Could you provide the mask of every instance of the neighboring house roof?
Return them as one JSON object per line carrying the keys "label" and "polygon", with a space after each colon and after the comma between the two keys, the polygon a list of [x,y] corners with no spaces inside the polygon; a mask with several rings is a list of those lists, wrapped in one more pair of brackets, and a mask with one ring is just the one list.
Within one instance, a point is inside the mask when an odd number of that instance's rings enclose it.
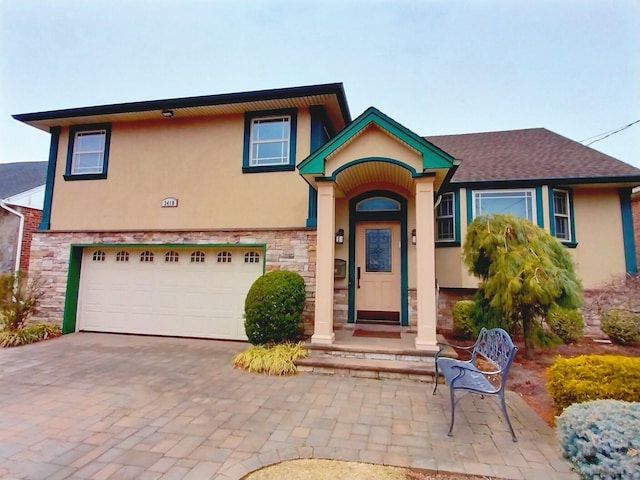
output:
{"label": "neighboring house roof", "polygon": [[45,184],[46,180],[47,166],[47,162],[18,162],[14,163],[0,164],[0,199],[4,199]]}
{"label": "neighboring house roof", "polygon": [[543,128],[424,137],[430,142],[462,162],[452,179],[452,183],[473,183],[477,182],[557,180],[561,183],[614,183],[627,182],[636,184],[640,183],[640,170],[626,163]]}

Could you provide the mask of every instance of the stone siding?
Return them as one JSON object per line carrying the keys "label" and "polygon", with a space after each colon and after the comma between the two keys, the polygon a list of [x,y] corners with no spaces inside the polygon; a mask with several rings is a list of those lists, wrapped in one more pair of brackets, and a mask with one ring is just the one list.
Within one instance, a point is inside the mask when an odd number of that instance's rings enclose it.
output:
{"label": "stone siding", "polygon": [[39,319],[61,324],[63,315],[71,244],[147,244],[151,246],[165,244],[266,244],[265,271],[288,270],[299,273],[305,279],[307,301],[303,317],[304,334],[313,334],[313,327],[315,292],[316,239],[316,231],[311,229],[277,229],[271,230],[180,231],[160,232],[37,232],[33,235],[29,268],[33,272],[40,272],[47,293],[42,300]]}

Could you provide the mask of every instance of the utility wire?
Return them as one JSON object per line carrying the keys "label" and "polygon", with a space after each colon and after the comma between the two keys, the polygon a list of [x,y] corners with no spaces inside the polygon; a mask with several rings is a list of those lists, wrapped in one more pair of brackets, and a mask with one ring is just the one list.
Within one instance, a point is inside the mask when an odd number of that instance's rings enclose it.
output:
{"label": "utility wire", "polygon": [[580,143],[595,138],[597,139],[590,142],[586,144],[587,147],[597,142],[607,138],[613,135],[629,128],[635,124],[640,123],[640,119],[639,119],[623,127],[606,132],[581,140]]}

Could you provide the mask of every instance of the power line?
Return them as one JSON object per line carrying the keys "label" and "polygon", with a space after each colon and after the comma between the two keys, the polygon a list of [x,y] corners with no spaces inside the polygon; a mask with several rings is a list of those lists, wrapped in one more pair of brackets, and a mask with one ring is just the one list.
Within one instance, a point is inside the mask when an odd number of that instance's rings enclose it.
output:
{"label": "power line", "polygon": [[584,139],[580,141],[580,143],[595,138],[597,139],[590,142],[586,144],[587,147],[597,142],[607,138],[615,134],[627,129],[636,124],[640,123],[640,119],[631,123],[620,128],[605,132]]}

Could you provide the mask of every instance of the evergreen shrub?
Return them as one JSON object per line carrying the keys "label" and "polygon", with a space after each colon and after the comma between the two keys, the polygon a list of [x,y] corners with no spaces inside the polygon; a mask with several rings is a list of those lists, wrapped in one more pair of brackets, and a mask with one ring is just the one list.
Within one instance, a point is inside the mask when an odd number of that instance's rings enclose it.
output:
{"label": "evergreen shrub", "polygon": [[452,310],[453,322],[453,332],[456,337],[465,339],[469,339],[477,337],[478,331],[473,322],[471,315],[472,310],[475,304],[474,300],[462,300],[455,303]]}
{"label": "evergreen shrub", "polygon": [[305,285],[302,276],[294,272],[280,270],[266,273],[257,279],[250,288],[245,300],[245,332],[250,342],[254,345],[272,343],[280,343],[287,340],[291,341],[297,339],[302,314],[305,304]]}
{"label": "evergreen shrub", "polygon": [[627,401],[638,401],[640,397],[640,357],[629,357],[618,355],[584,355],[572,358],[566,358],[558,357],[548,371],[548,377],[547,388],[552,399],[557,413],[560,413],[571,404],[600,399],[611,399]]}
{"label": "evergreen shrub", "polygon": [[582,479],[615,480],[640,480],[640,403],[614,400],[597,400],[569,406],[556,420],[559,442],[564,456],[573,463]]}
{"label": "evergreen shrub", "polygon": [[630,310],[622,308],[614,308],[603,312],[601,316],[601,329],[613,342],[624,345],[628,345],[633,344],[640,339],[640,314],[634,312]]}
{"label": "evergreen shrub", "polygon": [[576,309],[566,309],[558,306],[554,306],[547,312],[546,321],[553,332],[566,344],[572,343],[582,337],[585,326],[581,312]]}

